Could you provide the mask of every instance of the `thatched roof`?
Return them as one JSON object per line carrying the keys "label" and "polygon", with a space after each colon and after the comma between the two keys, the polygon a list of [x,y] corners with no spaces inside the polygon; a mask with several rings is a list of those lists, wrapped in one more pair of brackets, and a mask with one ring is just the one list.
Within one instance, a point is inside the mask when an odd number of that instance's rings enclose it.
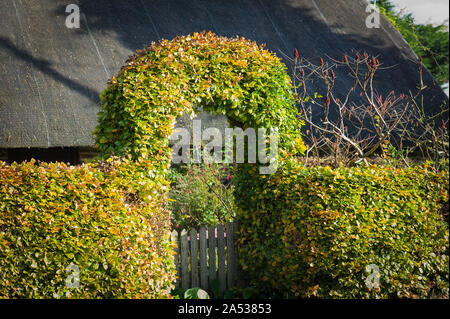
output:
{"label": "thatched roof", "polygon": [[[304,57],[312,59],[322,56],[338,58],[354,49],[376,55],[386,64],[395,67],[381,74],[377,84],[381,92],[407,92],[415,87],[417,79],[416,57],[399,33],[383,18],[381,29],[368,29],[365,24],[367,2],[362,0],[342,0],[338,1],[320,0],[148,0],[79,0],[82,16],[80,29],[69,29],[65,27],[67,1],[57,0],[24,1],[16,0],[1,0],[0,26],[0,148],[75,146],[89,146],[93,144],[91,132],[95,127],[99,105],[99,95],[109,78],[116,73],[129,55],[160,38],[169,38],[204,30],[211,30],[218,34],[228,36],[243,36],[263,44],[283,58],[283,53],[290,56],[296,46]],[[432,108],[447,99],[440,87],[432,83],[432,77],[426,72],[425,81],[434,86],[428,98],[428,106]]]}

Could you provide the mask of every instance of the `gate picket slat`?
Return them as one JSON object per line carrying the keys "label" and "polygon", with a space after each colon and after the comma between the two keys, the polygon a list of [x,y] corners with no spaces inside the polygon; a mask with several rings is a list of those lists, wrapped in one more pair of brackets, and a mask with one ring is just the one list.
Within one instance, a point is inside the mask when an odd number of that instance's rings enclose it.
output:
{"label": "gate picket slat", "polygon": [[226,278],[225,257],[225,248],[224,229],[223,225],[218,225],[217,230],[217,246],[218,254],[217,252],[218,258],[218,272],[220,284],[220,289],[219,291],[220,297],[223,297],[223,294],[226,288]]}
{"label": "gate picket slat", "polygon": [[207,250],[206,233],[206,229],[202,226],[199,231],[199,244],[200,248],[199,252],[200,258],[200,287],[205,290],[209,289],[208,288],[208,279],[207,258]]}
{"label": "gate picket slat", "polygon": [[226,231],[227,253],[227,287],[230,288],[234,286],[235,286],[235,266],[234,245],[234,229],[233,224],[230,222],[226,224]]}
{"label": "gate picket slat", "polygon": [[181,244],[181,261],[180,259],[181,267],[181,286],[183,290],[185,290],[189,288],[189,276],[188,261],[189,263],[188,254],[188,249],[189,251],[187,236],[187,232],[186,230],[182,230],[180,238]]}
{"label": "gate picket slat", "polygon": [[191,251],[190,251],[191,273],[191,287],[198,287],[199,285],[198,268],[198,245],[197,234],[197,230],[193,229],[190,232],[190,245]]}
{"label": "gate picket slat", "polygon": [[216,227],[212,226],[208,228],[208,244],[209,252],[208,250],[209,256],[209,281],[210,279],[209,285],[216,277],[216,245],[215,228]]}
{"label": "gate picket slat", "polygon": [[[242,269],[240,266],[238,262],[239,257],[238,252],[236,245],[235,246],[234,254],[235,258],[235,283],[237,287],[242,288],[246,287],[245,281],[244,283],[243,281]],[[234,230],[234,234],[238,234],[240,226],[238,222],[236,220],[233,224]]]}

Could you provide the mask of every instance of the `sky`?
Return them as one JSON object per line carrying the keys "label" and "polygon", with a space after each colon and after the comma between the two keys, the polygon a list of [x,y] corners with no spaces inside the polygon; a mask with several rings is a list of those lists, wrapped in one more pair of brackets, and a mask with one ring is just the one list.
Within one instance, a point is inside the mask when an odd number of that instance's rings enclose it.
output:
{"label": "sky", "polygon": [[445,20],[449,18],[449,0],[392,0],[390,1],[400,9],[406,9],[406,11],[412,13],[417,23],[425,23],[440,24]]}

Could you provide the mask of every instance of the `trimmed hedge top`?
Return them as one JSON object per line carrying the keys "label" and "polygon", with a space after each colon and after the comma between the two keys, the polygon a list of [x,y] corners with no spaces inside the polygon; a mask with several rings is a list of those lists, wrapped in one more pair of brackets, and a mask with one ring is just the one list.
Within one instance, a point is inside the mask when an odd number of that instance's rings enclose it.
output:
{"label": "trimmed hedge top", "polygon": [[[129,183],[134,180],[140,180],[143,170],[127,159],[109,159],[108,161],[74,167],[62,163],[50,164],[42,163],[38,165],[33,161],[9,166],[0,161],[0,298],[170,298],[170,290],[175,277],[173,261],[173,246],[170,240],[170,221],[168,212],[161,208],[163,181],[156,178],[146,183]],[[74,267],[79,270],[79,289],[66,284],[77,275]]]}
{"label": "trimmed hedge top", "polygon": [[[268,294],[274,293],[278,296],[337,298],[404,298],[449,297],[449,278],[448,225],[438,213],[443,204],[448,202],[449,170],[435,174],[425,166],[403,169],[371,166],[331,169],[327,167],[307,168],[298,163],[288,161],[279,166],[275,174],[253,178],[255,167],[241,165],[236,187],[242,196],[236,198],[241,226],[239,241],[240,262],[255,285]],[[374,283],[374,269],[379,269],[379,286],[367,286],[367,282]]]}
{"label": "trimmed hedge top", "polygon": [[97,145],[103,157],[114,155],[130,154],[135,158],[152,158],[166,169],[169,159],[170,149],[167,144],[177,117],[187,114],[199,113],[200,108],[207,112],[226,115],[232,125],[244,128],[263,128],[278,127],[280,135],[280,147],[286,151],[296,151],[304,148],[300,135],[301,122],[297,118],[298,114],[292,94],[291,80],[286,71],[285,65],[272,53],[260,46],[243,38],[232,38],[220,37],[210,32],[203,32],[167,40],[162,40],[141,51],[129,59],[117,76],[112,78],[107,89],[101,95],[103,112],[99,112],[99,124],[95,131]]}

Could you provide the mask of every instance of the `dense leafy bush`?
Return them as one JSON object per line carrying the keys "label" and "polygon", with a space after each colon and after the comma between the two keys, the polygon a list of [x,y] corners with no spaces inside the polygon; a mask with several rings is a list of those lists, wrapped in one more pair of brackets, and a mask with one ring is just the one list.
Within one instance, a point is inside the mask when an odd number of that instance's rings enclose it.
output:
{"label": "dense leafy bush", "polygon": [[[261,128],[278,127],[280,135],[279,147],[286,153],[305,149],[300,136],[300,124],[291,89],[292,85],[285,67],[274,54],[243,38],[228,39],[207,32],[158,42],[129,59],[117,77],[113,77],[101,97],[103,112],[99,112],[99,124],[94,132],[101,158],[110,160],[79,167],[68,167],[62,164],[26,164],[9,166],[0,163],[0,297],[168,297],[173,275],[172,247],[168,237],[170,219],[165,209],[169,181],[167,179],[171,152],[168,143],[176,118],[186,113],[199,112],[200,108],[208,112],[226,114],[233,126]],[[67,289],[64,282],[70,274],[66,272],[73,263],[79,268],[81,289]],[[112,156],[129,156],[127,160],[111,160]]]}
{"label": "dense leafy bush", "polygon": [[[168,298],[174,276],[172,246],[169,235],[170,228],[168,212],[161,208],[165,182],[156,176],[144,183],[144,174],[152,176],[152,165],[141,161],[138,165],[126,159],[109,159],[108,161],[74,167],[60,163],[50,164],[29,162],[10,166],[0,161],[0,298]],[[79,268],[80,288],[66,288],[66,280],[75,275],[73,265]]]}
{"label": "dense leafy bush", "polygon": [[[371,166],[331,169],[327,167],[306,168],[299,164],[292,161],[283,164],[274,175],[250,178],[256,168],[249,165],[241,167],[235,186],[241,197],[235,197],[241,226],[239,238],[239,251],[242,264],[252,282],[268,295],[337,298],[367,298],[448,296],[449,278],[448,226],[437,212],[442,204],[448,202],[449,170],[435,174],[425,166],[405,169]],[[368,265],[376,265],[380,271],[379,289],[366,287],[366,279],[374,285],[373,276],[365,270]]]}
{"label": "dense leafy bush", "polygon": [[169,194],[170,205],[169,205],[172,216],[172,223],[174,228],[179,229],[189,229],[194,228],[198,229],[201,226],[217,226],[219,223],[224,224],[233,219],[234,211],[234,203],[233,190],[231,182],[231,171],[229,166],[215,163],[204,163],[202,164],[190,164],[171,168],[169,175],[171,182]]}
{"label": "dense leafy bush", "polygon": [[96,144],[103,158],[113,155],[131,154],[133,160],[142,161],[151,161],[156,169],[154,173],[166,180],[170,164],[171,151],[168,140],[172,134],[176,118],[186,114],[199,113],[201,109],[207,112],[226,115],[231,125],[244,129],[251,128],[277,128],[279,135],[278,147],[282,156],[304,151],[305,147],[301,138],[300,128],[303,123],[298,118],[299,114],[296,108],[292,90],[292,83],[285,66],[275,55],[253,42],[240,38],[227,38],[204,32],[176,38],[170,41],[162,40],[139,52],[128,60],[117,76],[112,78],[107,88],[101,95],[102,107],[103,111],[99,113],[99,124],[95,130]]}
{"label": "dense leafy bush", "polygon": [[297,118],[298,114],[293,96],[291,79],[286,71],[286,66],[272,53],[253,42],[240,38],[226,38],[203,32],[167,40],[162,40],[141,51],[129,59],[117,76],[112,79],[101,97],[103,111],[99,115],[99,124],[95,131],[97,145],[103,157],[112,155],[130,154],[135,158],[148,158],[161,165],[162,171],[168,167],[171,150],[168,143],[176,118],[186,114],[199,113],[200,109],[217,114],[225,114],[232,125],[244,128],[278,128],[280,135],[279,147],[286,151],[304,148],[300,131],[301,122]]}

